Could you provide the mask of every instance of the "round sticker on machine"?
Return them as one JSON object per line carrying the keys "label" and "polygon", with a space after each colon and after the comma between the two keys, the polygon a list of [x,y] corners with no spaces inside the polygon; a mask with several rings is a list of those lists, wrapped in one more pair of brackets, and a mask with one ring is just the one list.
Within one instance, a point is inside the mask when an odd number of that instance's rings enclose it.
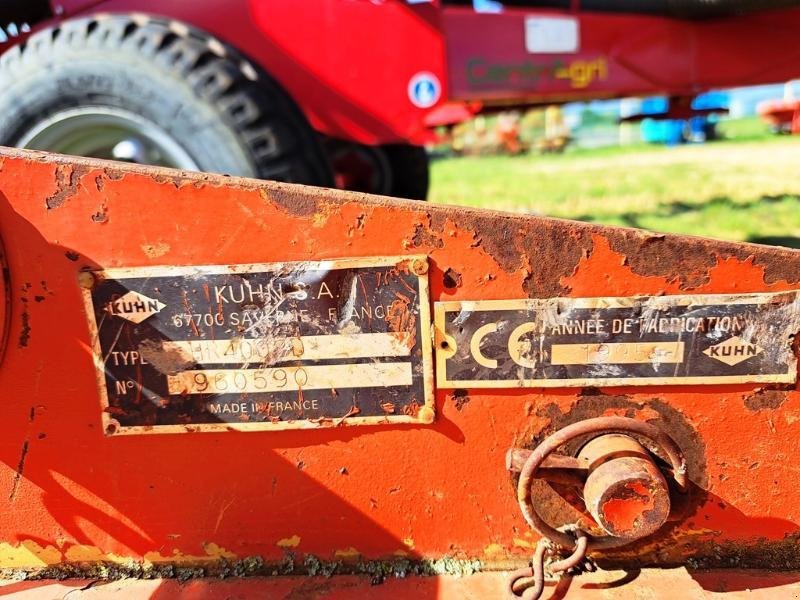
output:
{"label": "round sticker on machine", "polygon": [[411,102],[418,108],[429,108],[436,104],[441,95],[441,85],[439,80],[433,73],[427,72],[419,72],[410,79],[408,86],[408,95]]}

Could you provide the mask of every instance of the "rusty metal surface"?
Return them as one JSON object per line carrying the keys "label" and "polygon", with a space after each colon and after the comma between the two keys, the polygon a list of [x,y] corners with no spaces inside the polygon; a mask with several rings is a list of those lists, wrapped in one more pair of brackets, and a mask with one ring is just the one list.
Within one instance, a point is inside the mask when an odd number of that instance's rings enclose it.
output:
{"label": "rusty metal surface", "polygon": [[[800,397],[794,384],[751,383],[641,387],[623,385],[544,389],[436,389],[434,424],[174,436],[105,436],[79,280],[81,271],[165,265],[223,265],[383,256],[428,256],[431,301],[783,292],[800,287],[800,253],[792,250],[659,234],[529,216],[437,206],[292,186],[3,150],[0,156],[0,228],[12,283],[7,353],[0,369],[3,420],[0,453],[0,563],[4,573],[169,574],[179,568],[195,573],[380,572],[465,572],[521,566],[538,541],[516,508],[515,478],[502,467],[508,447],[532,447],[563,426],[596,416],[627,416],[666,430],[685,454],[688,493],[672,506],[679,518],[648,539],[602,555],[602,565],[673,565],[799,568],[800,513],[791,458],[800,454]],[[554,500],[539,507],[549,518],[566,509]]]}
{"label": "rusty metal surface", "polygon": [[[669,490],[661,470],[670,471],[669,467],[658,467],[653,463],[651,455],[636,441],[626,436],[610,434],[589,441],[576,457],[559,454],[551,454],[545,457],[533,477],[566,487],[567,495],[577,503],[574,521],[586,526],[584,520],[586,510],[606,532],[616,536],[634,539],[650,535],[666,522],[670,509]],[[520,473],[534,451],[523,448],[510,448],[506,454],[506,468],[513,473]],[[556,491],[538,485],[536,491],[552,494]],[[536,497],[537,503],[547,506],[549,498]],[[608,516],[603,509],[606,499],[611,501]],[[619,459],[623,462],[606,467],[612,459]],[[617,438],[607,445],[603,438]]]}
{"label": "rusty metal surface", "polygon": [[670,491],[664,476],[647,451],[632,437],[618,434],[608,434],[590,440],[581,450],[579,456],[590,463],[589,472],[583,488],[583,498],[589,512],[600,527],[613,536],[633,540],[648,536],[656,532],[667,520],[670,510]]}
{"label": "rusty metal surface", "polygon": [[[563,547],[569,547],[572,541],[571,535],[547,522],[540,512],[540,503],[533,487],[534,480],[543,461],[556,450],[569,442],[590,435],[606,434],[614,432],[622,432],[639,435],[654,443],[668,458],[675,484],[680,492],[685,492],[687,485],[686,461],[680,448],[664,431],[653,425],[625,417],[598,417],[577,422],[555,432],[540,443],[526,460],[520,472],[517,487],[517,497],[520,509],[527,523],[544,537]],[[589,536],[589,547],[594,550],[614,548],[630,543],[632,539],[627,536],[612,535]],[[600,479],[598,488],[593,489],[587,485],[584,489],[601,495],[611,485],[620,481],[628,469],[609,473],[610,479]],[[593,494],[586,498],[590,513],[594,507],[590,504]],[[590,451],[589,456],[590,460],[594,457]]]}
{"label": "rusty metal surface", "polygon": [[[588,472],[589,466],[588,461],[582,460],[578,457],[567,456],[560,454],[549,454],[542,462],[536,473],[536,478],[555,483],[560,483],[575,486],[583,486]],[[513,473],[520,473],[533,451],[522,448],[510,448],[506,454],[506,469]]]}

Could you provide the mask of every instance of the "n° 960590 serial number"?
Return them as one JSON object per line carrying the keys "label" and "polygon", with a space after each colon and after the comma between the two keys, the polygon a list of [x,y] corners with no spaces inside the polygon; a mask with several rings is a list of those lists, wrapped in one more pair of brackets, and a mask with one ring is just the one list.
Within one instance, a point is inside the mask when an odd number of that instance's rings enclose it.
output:
{"label": "n\u00b0 960590 serial number", "polygon": [[410,362],[384,362],[380,363],[362,363],[251,369],[221,369],[187,370],[167,377],[169,395],[196,394],[263,393],[323,389],[399,386],[407,386],[412,384],[412,366]]}
{"label": "n\u00b0 960590 serial number", "polygon": [[285,391],[299,390],[307,387],[309,383],[309,373],[306,367],[291,367],[289,368],[200,370],[185,371],[177,374],[168,376],[168,387],[170,395],[192,393],[218,394],[233,393],[247,393]]}

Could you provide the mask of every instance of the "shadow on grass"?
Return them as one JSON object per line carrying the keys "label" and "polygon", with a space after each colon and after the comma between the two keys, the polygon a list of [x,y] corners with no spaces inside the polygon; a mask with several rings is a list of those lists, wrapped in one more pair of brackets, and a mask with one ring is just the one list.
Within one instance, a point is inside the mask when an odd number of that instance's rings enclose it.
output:
{"label": "shadow on grass", "polygon": [[[800,203],[800,195],[792,194],[782,194],[780,195],[764,195],[748,201],[734,201],[726,196],[716,196],[702,203],[691,203],[682,201],[662,202],[653,209],[647,212],[637,212],[629,211],[615,216],[621,221],[623,225],[636,228],[649,228],[645,223],[651,217],[667,218],[692,213],[703,213],[715,208],[721,208],[733,211],[746,211],[761,205],[778,204],[788,201],[794,201]],[[792,236],[766,236],[750,235],[745,241],[755,243],[796,248],[800,249],[800,237]],[[582,215],[574,218],[581,221],[594,222],[603,220],[603,215]]]}
{"label": "shadow on grass", "polygon": [[746,241],[754,243],[800,249],[800,237],[790,236],[749,236]]}

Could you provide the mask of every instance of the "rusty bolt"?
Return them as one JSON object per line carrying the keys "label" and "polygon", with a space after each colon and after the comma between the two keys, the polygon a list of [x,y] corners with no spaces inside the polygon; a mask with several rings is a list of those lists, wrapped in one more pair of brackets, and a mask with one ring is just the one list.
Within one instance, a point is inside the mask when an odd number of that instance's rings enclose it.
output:
{"label": "rusty bolt", "polygon": [[411,268],[414,274],[421,276],[427,274],[429,269],[428,262],[424,257],[420,259],[415,259],[412,261]]}
{"label": "rusty bolt", "polygon": [[584,486],[584,501],[589,512],[601,528],[613,536],[631,540],[648,536],[660,528],[667,520],[670,510],[669,490],[665,478],[649,453],[632,437],[620,434],[607,434],[596,438],[587,443],[580,452],[579,458],[589,462],[589,473]]}
{"label": "rusty bolt", "polygon": [[91,289],[95,286],[96,280],[94,275],[90,272],[86,271],[83,271],[78,274],[78,280],[79,286],[85,289]]}
{"label": "rusty bolt", "polygon": [[119,431],[120,425],[119,421],[115,419],[108,419],[106,423],[105,430],[105,435],[113,435]]}

